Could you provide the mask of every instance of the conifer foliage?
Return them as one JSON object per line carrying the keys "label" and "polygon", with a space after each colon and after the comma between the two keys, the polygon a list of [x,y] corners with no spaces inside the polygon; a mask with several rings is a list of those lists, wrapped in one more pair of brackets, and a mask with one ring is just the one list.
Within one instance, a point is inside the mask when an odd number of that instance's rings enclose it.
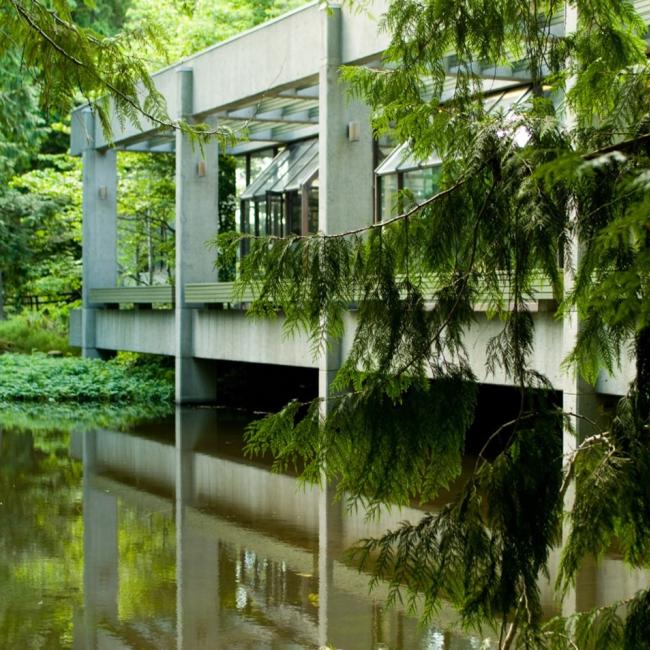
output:
{"label": "conifer foliage", "polygon": [[[75,20],[76,4],[61,0],[8,0],[0,5],[0,17],[6,37],[0,42],[0,57],[17,51],[25,70],[35,73],[40,86],[40,100],[43,107],[61,114],[68,114],[81,97],[92,102],[105,134],[110,139],[113,126],[109,117],[112,109],[122,123],[128,122],[137,125],[145,120],[163,129],[180,129],[200,141],[214,135],[225,136],[225,130],[210,130],[206,125],[188,123],[168,115],[166,106],[151,77],[147,61],[139,55],[141,50],[159,52],[164,58],[164,45],[153,27],[146,24],[134,29],[124,29],[114,36],[107,36]],[[91,10],[95,3],[91,0],[85,0],[83,5]]]}
{"label": "conifer foliage", "polygon": [[[389,132],[424,158],[435,151],[442,159],[438,194],[418,206],[406,192],[400,204],[411,207],[393,219],[353,232],[286,238],[248,238],[250,254],[241,261],[240,287],[258,292],[253,314],[283,313],[287,329],[305,328],[319,352],[343,333],[349,307],[355,308],[356,331],[327,409],[294,403],[255,424],[248,433],[251,452],[272,451],[279,465],[295,463],[314,481],[324,473],[347,498],[371,506],[433,496],[457,476],[476,397],[466,342],[478,302],[502,325],[488,347],[487,370],[506,374],[521,390],[520,415],[500,432],[485,432],[488,441],[459,497],[440,512],[357,546],[358,557],[391,584],[392,599],[425,596],[425,616],[433,615],[443,599],[453,603],[469,627],[492,626],[502,648],[648,648],[648,591],[624,603],[544,623],[539,590],[553,548],[565,543],[557,590],[565,594],[585,557],[602,555],[616,541],[630,565],[646,567],[650,556],[649,417],[650,413],[648,207],[650,71],[646,58],[645,26],[630,2],[615,0],[524,0],[397,0],[389,3],[384,25],[393,37],[381,69],[349,68],[342,73],[352,91],[371,104],[377,133]],[[593,381],[600,368],[614,369],[631,347],[637,358],[637,376],[608,430],[577,442],[577,451],[563,458],[561,436],[568,417],[548,399],[550,382],[530,366],[535,322],[529,306],[541,277],[551,284],[561,312],[577,309],[582,323],[576,348],[567,362]],[[484,79],[504,68],[530,85],[530,97],[507,111],[489,111],[484,100]],[[233,253],[240,242],[232,233],[221,238],[222,250]],[[563,513],[569,488],[576,494],[563,534]],[[578,16],[576,30],[560,31],[565,14]],[[452,96],[442,96],[450,70],[457,79]],[[575,271],[575,284],[563,286]]]}

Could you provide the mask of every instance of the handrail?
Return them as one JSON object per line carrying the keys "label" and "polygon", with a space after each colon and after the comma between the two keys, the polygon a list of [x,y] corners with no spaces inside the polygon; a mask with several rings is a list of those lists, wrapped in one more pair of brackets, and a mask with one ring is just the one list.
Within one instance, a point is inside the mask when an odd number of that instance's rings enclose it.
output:
{"label": "handrail", "polygon": [[[174,302],[173,287],[166,285],[112,288],[90,289],[90,301],[94,304],[170,304]],[[249,287],[241,294],[235,292],[235,282],[207,282],[185,284],[185,302],[189,304],[226,305],[246,304],[254,301],[258,292],[255,287]],[[550,281],[541,275],[535,283],[526,307],[532,310],[539,310],[549,308],[556,303]],[[479,312],[488,312],[495,309],[494,298],[485,291],[474,304],[474,311]],[[433,295],[440,285],[436,277],[432,276],[421,279],[421,290],[425,298],[433,299]],[[511,309],[511,294],[507,281],[504,275],[501,291],[504,308]]]}
{"label": "handrail", "polygon": [[155,285],[151,286],[122,287],[108,288],[100,288],[90,289],[89,293],[90,303],[95,304],[169,304],[173,303],[173,287],[169,285]]}

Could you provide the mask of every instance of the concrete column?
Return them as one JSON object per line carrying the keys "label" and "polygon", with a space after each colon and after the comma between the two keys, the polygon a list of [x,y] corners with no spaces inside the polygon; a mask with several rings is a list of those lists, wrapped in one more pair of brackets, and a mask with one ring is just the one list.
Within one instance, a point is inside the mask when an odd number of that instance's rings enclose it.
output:
{"label": "concrete column", "polygon": [[[329,10],[324,8],[322,12],[322,43],[323,51],[319,79],[319,131],[320,135],[319,162],[319,231],[328,234],[333,234],[373,223],[373,143],[369,108],[364,104],[349,97],[345,86],[340,80],[343,40],[343,11],[339,5],[329,3]],[[329,398],[329,386],[341,363],[340,341],[330,341],[329,351],[319,360],[319,395],[323,398]],[[350,140],[349,133],[356,130],[359,134],[354,140]]]}
{"label": "concrete column", "polygon": [[[177,130],[176,137],[176,268],[175,272],[176,364],[176,402],[182,403],[215,401],[216,395],[216,378],[213,364],[193,358],[192,323],[194,310],[185,303],[185,285],[189,283],[218,281],[214,263],[215,253],[206,247],[206,242],[218,233],[218,146],[215,140],[203,146],[203,150],[186,135]],[[177,73],[180,113],[178,117],[189,121],[193,113],[193,74],[190,68],[181,68]]]}
{"label": "concrete column", "polygon": [[[566,372],[563,387],[563,407],[566,412],[582,415],[593,421],[596,417],[596,402],[595,389],[580,377],[577,372]],[[564,266],[564,287],[566,295],[572,291],[575,284],[575,277],[576,271],[581,262],[582,248],[579,237],[580,233],[575,231],[565,253]],[[566,314],[563,323],[563,358],[567,357],[575,347],[580,329],[580,324],[578,312],[574,308],[570,313]],[[575,429],[575,438],[565,431],[564,446],[564,453],[571,453],[575,448],[576,442],[593,433],[595,429],[587,420],[573,417],[572,421]],[[572,35],[577,29],[577,9],[567,4],[565,8],[565,32]],[[563,101],[561,107],[564,112],[563,121],[568,128],[574,127],[575,117]],[[574,80],[570,79],[567,83],[567,88],[573,87]],[[573,213],[570,220],[576,224]]]}
{"label": "concrete column", "polygon": [[98,357],[102,356],[95,346],[95,317],[97,306],[90,302],[90,290],[94,288],[115,287],[117,279],[117,186],[116,155],[115,150],[98,151],[95,147],[95,137],[96,119],[90,109],[85,109],[82,116],[83,135],[85,139],[85,147],[82,154],[83,172],[83,196],[82,201],[83,215],[82,238],[82,353],[84,357]]}
{"label": "concrete column", "polygon": [[[563,383],[563,412],[573,414],[570,418],[572,430],[565,429],[563,435],[563,456],[566,464],[580,442],[597,431],[593,423],[597,421],[597,398],[594,387],[584,380],[575,369],[565,371]],[[564,290],[566,295],[571,292],[575,284],[576,271],[581,261],[582,249],[579,232],[575,230],[565,252],[564,267]],[[581,326],[578,311],[574,309],[564,315],[562,344],[563,348],[563,358],[567,357],[575,347]],[[562,613],[568,616],[582,609],[580,585],[580,574],[576,579],[576,585],[567,593],[562,605]],[[567,3],[565,7],[565,32],[568,36],[576,31],[578,18],[577,9]],[[575,497],[575,483],[568,487],[564,502],[564,510],[569,511],[573,508]],[[563,120],[567,128],[571,128],[575,122],[575,117],[563,102]],[[567,90],[574,86],[575,80],[570,78],[567,82]],[[569,216],[575,226],[574,213]],[[568,536],[567,524],[563,536]]]}
{"label": "concrete column", "polygon": [[[320,112],[319,125],[320,138],[319,161],[319,229],[326,234],[342,232],[352,228],[371,224],[373,217],[373,143],[369,107],[357,100],[349,97],[345,86],[340,80],[340,68],[342,60],[343,14],[341,7],[330,4],[331,11],[322,10],[323,57],[321,62],[319,81]],[[349,130],[351,125],[359,131],[355,140],[350,141]]]}
{"label": "concrete column", "polygon": [[[563,382],[563,410],[567,413],[576,415],[570,418],[574,432],[565,431],[564,438],[564,454],[572,453],[581,440],[597,432],[595,424],[598,419],[597,398],[595,391],[595,387],[583,379],[575,369],[566,370]],[[563,358],[567,357],[575,347],[581,326],[579,316],[574,308],[563,317]],[[565,292],[571,291],[574,283],[575,267],[580,261],[580,244],[576,235],[572,243],[573,255],[572,263],[566,265],[564,276]]]}

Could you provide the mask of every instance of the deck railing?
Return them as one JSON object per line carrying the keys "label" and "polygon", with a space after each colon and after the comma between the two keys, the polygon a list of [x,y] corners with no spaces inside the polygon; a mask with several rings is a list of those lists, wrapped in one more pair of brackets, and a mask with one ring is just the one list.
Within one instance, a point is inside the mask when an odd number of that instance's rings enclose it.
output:
{"label": "deck railing", "polygon": [[[136,307],[173,304],[174,300],[173,286],[163,285],[159,286],[125,287],[121,288],[99,288],[90,290],[90,302],[109,306],[132,305]],[[191,304],[233,306],[244,305],[253,301],[257,292],[252,288],[247,288],[243,294],[235,292],[235,282],[211,282],[207,283],[194,283],[185,285],[185,302]],[[526,307],[534,311],[548,310],[553,308],[556,302],[550,281],[541,275],[534,285]],[[474,308],[476,312],[487,312],[495,308],[493,296],[487,290],[475,301]],[[434,276],[426,279],[421,283],[421,290],[425,298],[432,297],[441,284]],[[512,293],[505,276],[500,287],[502,306],[506,308],[512,308]]]}

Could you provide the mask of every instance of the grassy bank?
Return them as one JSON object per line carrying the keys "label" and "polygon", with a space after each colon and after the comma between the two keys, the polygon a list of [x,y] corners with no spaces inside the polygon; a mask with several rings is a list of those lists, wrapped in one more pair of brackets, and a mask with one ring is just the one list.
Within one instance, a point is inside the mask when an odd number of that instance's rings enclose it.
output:
{"label": "grassy bank", "polygon": [[24,354],[5,353],[0,356],[0,402],[32,401],[37,402],[60,402],[143,403],[156,404],[171,403],[174,393],[172,373],[155,363],[141,363],[136,359],[120,358],[106,362],[75,357],[51,357],[42,353]]}
{"label": "grassy bank", "polygon": [[28,312],[15,316],[8,320],[0,321],[0,351],[23,353],[57,351],[67,355],[77,355],[79,351],[69,347],[67,340],[67,312],[61,310],[60,314],[46,314],[39,312]]}

